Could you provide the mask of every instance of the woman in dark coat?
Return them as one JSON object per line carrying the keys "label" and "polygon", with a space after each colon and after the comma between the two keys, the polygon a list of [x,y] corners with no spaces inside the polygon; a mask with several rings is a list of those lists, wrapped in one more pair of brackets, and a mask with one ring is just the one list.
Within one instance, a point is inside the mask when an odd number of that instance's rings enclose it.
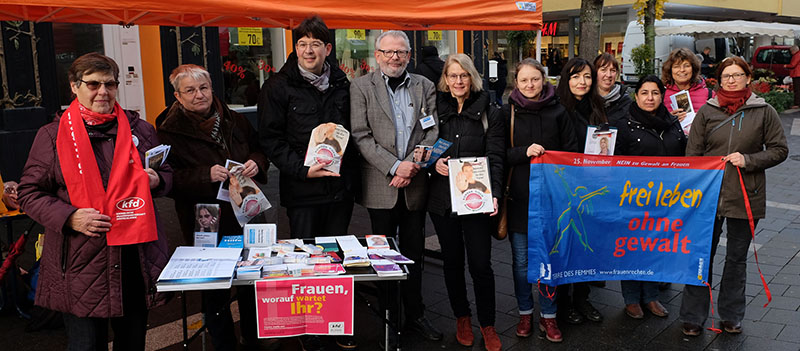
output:
{"label": "woman in dark coat", "polygon": [[[530,158],[539,156],[547,150],[578,152],[578,141],[575,136],[574,127],[565,109],[559,102],[553,86],[545,80],[545,68],[537,61],[529,57],[517,64],[515,72],[515,88],[510,95],[508,103],[503,106],[503,113],[507,119],[506,146],[506,160],[511,176],[504,193],[507,197],[508,234],[512,248],[512,264],[515,290],[520,316],[516,334],[521,337],[530,336],[534,300],[532,293],[533,286],[527,280],[528,260],[528,214]],[[556,305],[553,299],[541,294],[546,290],[555,290],[542,287],[539,296],[541,314],[539,329],[545,331],[547,339],[553,342],[562,342],[562,336],[556,321]]]}
{"label": "woman in dark coat", "polygon": [[[652,75],[640,80],[636,86],[635,103],[630,105],[629,112],[626,118],[619,120],[614,124],[618,131],[615,154],[637,156],[683,156],[686,144],[686,138],[677,118],[669,113],[663,103],[663,95],[666,89],[662,82],[656,76]],[[642,281],[621,281],[622,293],[626,304],[625,311],[628,316],[635,319],[642,319],[644,315],[641,306],[642,302],[652,314],[661,317],[667,317],[668,312],[658,300],[659,289],[658,282]]]}
{"label": "woman in dark coat", "polygon": [[[481,332],[488,350],[500,350],[501,344],[494,327],[495,319],[495,294],[494,275],[491,265],[491,231],[496,230],[490,217],[497,214],[498,199],[501,195],[503,169],[504,137],[503,119],[499,109],[490,104],[489,95],[482,87],[482,82],[470,58],[462,53],[448,56],[443,73],[438,85],[437,110],[440,123],[438,136],[453,143],[436,163],[430,179],[428,209],[442,249],[445,281],[451,306],[457,319],[457,341],[464,346],[471,346],[474,340],[471,324],[471,317],[464,273],[465,249],[470,273],[473,280]],[[494,209],[491,214],[456,215],[450,200],[450,186],[447,162],[450,158],[466,158],[487,156],[491,184],[472,183],[466,186],[484,191],[490,186],[494,201],[486,205]]]}
{"label": "woman in dark coat", "polygon": [[159,230],[153,198],[166,194],[171,189],[172,171],[167,164],[156,170],[143,168],[146,151],[159,144],[153,127],[133,112],[124,110],[116,103],[119,69],[113,59],[91,52],[76,59],[68,70],[70,86],[76,98],[61,117],[39,129],[18,187],[21,208],[32,218],[45,227],[45,239],[35,303],[44,308],[63,312],[69,350],[107,349],[109,320],[113,329],[115,349],[144,350],[148,310],[166,302],[166,296],[156,293],[155,283],[168,259],[166,238]]}
{"label": "woman in dark coat", "polygon": [[[557,91],[561,103],[568,111],[572,120],[580,147],[578,152],[584,152],[588,126],[596,126],[601,128],[608,123],[605,113],[603,99],[597,94],[597,74],[591,63],[581,58],[573,58],[567,62],[562,71]],[[559,286],[558,303],[561,311],[565,311],[567,321],[573,324],[580,324],[586,319],[599,323],[603,318],[597,309],[592,306],[588,299],[590,288],[588,282],[583,282]]]}
{"label": "woman in dark coat", "polygon": [[[174,69],[169,79],[174,88],[177,101],[159,118],[158,134],[163,143],[172,146],[167,160],[175,171],[175,186],[169,196],[175,200],[175,207],[186,244],[192,244],[195,224],[195,204],[219,204],[220,208],[218,241],[223,235],[239,235],[243,232],[233,212],[231,204],[216,199],[219,184],[231,176],[224,166],[228,159],[244,164],[244,175],[262,183],[266,183],[267,159],[259,150],[256,134],[246,118],[231,110],[211,92],[210,74],[201,67],[194,65],[182,65]],[[226,290],[203,291],[203,304],[206,321],[215,350],[235,349],[238,343],[233,332],[233,321],[228,305],[230,292]],[[255,341],[256,337],[253,288],[248,286],[237,288],[242,324],[242,334],[246,342]]]}
{"label": "woman in dark coat", "polygon": [[603,98],[606,116],[609,123],[613,124],[618,120],[626,119],[632,100],[628,95],[628,91],[626,87],[617,81],[619,74],[620,67],[619,63],[614,56],[608,53],[603,53],[595,58],[594,65],[597,71],[597,93]]}

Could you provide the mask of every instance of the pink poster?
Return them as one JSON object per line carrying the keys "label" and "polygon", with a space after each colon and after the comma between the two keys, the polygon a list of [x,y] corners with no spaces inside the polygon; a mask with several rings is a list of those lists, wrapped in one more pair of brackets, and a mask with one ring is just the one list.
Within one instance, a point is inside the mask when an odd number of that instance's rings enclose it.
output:
{"label": "pink poster", "polygon": [[295,336],[305,334],[328,335],[353,335],[353,279],[350,275],[345,277],[316,277],[261,280],[255,282],[256,294],[256,304],[259,338]]}

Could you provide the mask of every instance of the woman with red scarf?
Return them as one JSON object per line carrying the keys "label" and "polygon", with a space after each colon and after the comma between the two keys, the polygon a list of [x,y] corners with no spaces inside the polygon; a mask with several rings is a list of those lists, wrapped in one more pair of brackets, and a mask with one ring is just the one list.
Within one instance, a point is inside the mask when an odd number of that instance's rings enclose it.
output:
{"label": "woman with red scarf", "polygon": [[[746,265],[749,245],[759,219],[764,218],[766,205],[765,169],[775,166],[786,159],[788,152],[787,142],[780,119],[775,109],[749,90],[752,72],[747,63],[739,57],[729,57],[720,63],[716,73],[721,88],[716,95],[700,108],[692,124],[686,151],[686,156],[721,156],[726,165],[722,183],[714,226],[710,262],[706,265],[709,270],[705,276],[711,285],[713,262],[724,221],[727,226],[727,241],[724,266],[718,301],[718,312],[722,321],[721,326],[726,332],[736,334],[741,333],[746,301],[745,297]],[[680,313],[683,334],[690,336],[699,336],[708,315],[710,295],[707,286],[685,285]]]}
{"label": "woman with red scarf", "polygon": [[107,349],[109,323],[114,330],[114,349],[144,350],[148,309],[166,303],[166,296],[156,293],[155,281],[168,260],[166,237],[159,233],[153,198],[166,194],[171,187],[172,171],[167,164],[157,170],[142,168],[146,150],[159,144],[154,128],[134,112],[123,110],[117,102],[119,68],[113,60],[101,54],[91,53],[77,58],[68,71],[70,86],[76,98],[61,116],[38,131],[23,172],[18,190],[21,207],[32,218],[45,227],[46,233],[35,303],[45,308],[63,312],[70,350]]}

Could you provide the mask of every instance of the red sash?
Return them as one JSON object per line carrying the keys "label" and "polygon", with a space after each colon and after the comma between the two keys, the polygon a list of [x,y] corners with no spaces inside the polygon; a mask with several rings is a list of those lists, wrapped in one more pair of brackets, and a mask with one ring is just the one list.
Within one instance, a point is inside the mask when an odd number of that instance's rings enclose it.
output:
{"label": "red sash", "polygon": [[79,103],[76,98],[60,119],[56,145],[59,161],[72,206],[80,208],[94,208],[111,217],[111,229],[105,234],[109,246],[135,244],[157,240],[157,230],[148,175],[144,172],[138,151],[133,144],[130,126],[128,118],[119,104],[115,104],[113,113],[117,121],[117,135],[112,165],[107,188],[103,188],[102,180],[93,150],[79,108]]}

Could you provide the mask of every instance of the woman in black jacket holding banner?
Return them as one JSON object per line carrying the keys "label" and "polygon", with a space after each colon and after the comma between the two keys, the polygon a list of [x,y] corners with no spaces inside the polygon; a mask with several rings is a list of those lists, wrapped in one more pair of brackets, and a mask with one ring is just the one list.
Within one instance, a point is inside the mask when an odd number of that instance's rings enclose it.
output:
{"label": "woman in black jacket holding banner", "polygon": [[[620,155],[643,156],[684,156],[686,143],[686,138],[677,118],[669,114],[666,108],[662,103],[665,90],[663,83],[653,74],[642,79],[637,83],[635,91],[635,103],[630,105],[628,114],[624,119],[614,121],[618,131],[615,154]],[[658,282],[626,280],[621,282],[622,292],[626,306],[625,311],[628,316],[635,319],[642,319],[644,315],[641,305],[642,302],[652,314],[661,317],[667,317],[668,312],[658,300]]]}
{"label": "woman in black jacket holding banner", "polygon": [[[507,119],[506,160],[510,175],[510,180],[504,189],[507,196],[508,235],[512,246],[512,264],[515,290],[520,316],[516,334],[521,337],[530,336],[533,305],[532,285],[528,280],[528,210],[530,167],[531,157],[541,156],[546,150],[567,151],[578,151],[578,141],[575,136],[573,125],[565,108],[559,103],[555,87],[545,80],[545,68],[538,62],[530,57],[516,64],[515,75],[515,87],[503,109],[504,114]],[[545,332],[546,338],[552,342],[562,342],[562,336],[555,319],[557,311],[554,296],[546,297],[543,290],[553,290],[544,286],[540,289],[539,299],[541,310],[539,329]],[[535,236],[542,233],[530,233]]]}
{"label": "woman in black jacket holding banner", "polygon": [[[439,137],[453,143],[436,163],[430,178],[428,209],[440,243],[443,257],[445,282],[451,306],[457,319],[457,341],[464,346],[472,346],[474,338],[471,325],[471,315],[464,274],[465,252],[474,286],[479,322],[487,350],[501,350],[501,342],[494,328],[495,318],[495,297],[494,274],[491,267],[491,231],[496,230],[490,217],[497,215],[498,199],[501,195],[503,169],[504,129],[500,110],[490,104],[489,95],[482,87],[480,77],[470,58],[462,53],[449,56],[445,63],[444,70],[438,83],[437,110],[440,123]],[[490,214],[476,214],[457,216],[450,200],[449,170],[447,161],[451,158],[468,158],[487,157],[491,184],[468,183],[468,188],[477,188],[485,191],[487,186],[492,188],[493,202],[483,204],[494,211]]]}

